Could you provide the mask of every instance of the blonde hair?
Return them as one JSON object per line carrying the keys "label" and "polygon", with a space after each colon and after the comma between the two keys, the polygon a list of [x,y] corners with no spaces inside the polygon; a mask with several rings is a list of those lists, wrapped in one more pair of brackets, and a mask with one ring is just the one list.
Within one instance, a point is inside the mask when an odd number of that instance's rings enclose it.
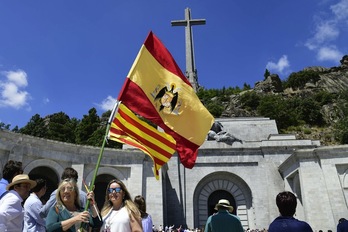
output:
{"label": "blonde hair", "polygon": [[133,201],[130,194],[127,189],[125,185],[122,181],[117,179],[112,179],[108,184],[106,189],[105,200],[103,207],[102,206],[101,214],[103,217],[106,216],[113,206],[112,202],[109,199],[109,195],[108,188],[109,190],[111,184],[114,183],[115,183],[119,184],[121,188],[124,193],[123,202],[124,208],[125,206],[129,214],[133,215],[136,219],[141,220],[141,215],[139,210]]}
{"label": "blonde hair", "polygon": [[74,203],[77,208],[81,208],[79,194],[79,190],[77,185],[76,180],[72,179],[65,179],[61,181],[58,187],[56,194],[56,199],[57,203],[56,204],[60,209],[65,208],[65,206],[61,198],[60,192],[62,188],[69,184],[73,187],[73,191],[75,192],[75,196]]}

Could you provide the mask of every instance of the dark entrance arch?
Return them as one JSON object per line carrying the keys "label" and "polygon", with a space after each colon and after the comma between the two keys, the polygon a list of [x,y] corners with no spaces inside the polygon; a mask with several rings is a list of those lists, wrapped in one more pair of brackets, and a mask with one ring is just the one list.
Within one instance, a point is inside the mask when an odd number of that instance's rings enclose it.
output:
{"label": "dark entrance arch", "polygon": [[96,202],[100,210],[103,206],[105,200],[106,188],[109,182],[113,179],[115,179],[115,177],[111,175],[107,174],[101,174],[96,177],[95,184],[95,190],[94,188],[95,198]]}
{"label": "dark entrance arch", "polygon": [[41,167],[37,167],[31,170],[28,175],[29,175],[30,179],[34,180],[39,178],[47,180],[46,181],[46,183],[47,189],[45,195],[41,198],[45,203],[49,198],[51,193],[56,189],[57,189],[59,181],[59,177],[57,175],[55,171],[48,167],[44,166],[39,166]]}
{"label": "dark entrance arch", "polygon": [[252,196],[251,191],[249,187],[243,179],[233,173],[229,172],[215,172],[211,173],[204,177],[202,179],[197,185],[193,196],[194,202],[193,206],[194,208],[194,227],[204,227],[207,219],[213,210],[210,209],[214,208],[216,203],[222,198],[226,198],[234,208],[234,212],[241,220],[243,227],[245,228],[249,227],[248,210],[252,205]]}
{"label": "dark entrance arch", "polygon": [[235,200],[232,194],[227,191],[223,190],[217,190],[213,192],[212,192],[208,198],[208,216],[209,216],[217,212],[214,208],[215,208],[215,206],[221,198],[222,199],[227,199],[230,203],[231,206],[233,206],[233,214],[236,215],[236,205]]}

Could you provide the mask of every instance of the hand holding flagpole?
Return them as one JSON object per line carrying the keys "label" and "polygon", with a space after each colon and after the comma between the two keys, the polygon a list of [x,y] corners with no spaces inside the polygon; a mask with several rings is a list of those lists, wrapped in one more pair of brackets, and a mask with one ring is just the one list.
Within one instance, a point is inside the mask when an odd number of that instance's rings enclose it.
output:
{"label": "hand holding flagpole", "polygon": [[[101,218],[99,214],[98,209],[97,209],[94,201],[92,200],[93,201],[93,205],[92,205],[94,208],[100,221],[101,221]],[[87,192],[90,192],[91,190],[90,191],[85,181],[84,180],[83,178],[83,183],[85,188]]]}

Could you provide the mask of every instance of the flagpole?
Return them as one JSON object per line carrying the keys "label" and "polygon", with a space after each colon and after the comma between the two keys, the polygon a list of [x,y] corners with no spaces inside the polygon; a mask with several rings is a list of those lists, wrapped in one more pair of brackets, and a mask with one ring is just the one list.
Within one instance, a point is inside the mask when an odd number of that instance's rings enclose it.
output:
{"label": "flagpole", "polygon": [[[89,187],[89,191],[92,191],[93,189],[93,188],[97,174],[100,164],[104,149],[106,141],[106,134],[105,137],[103,140],[102,146],[100,151],[98,159],[96,165],[93,178],[92,177],[91,185]],[[89,202],[90,202],[88,199],[85,207],[85,209],[86,211],[89,207]],[[108,124],[106,129],[106,133],[108,133],[108,131],[110,128],[110,124]]]}
{"label": "flagpole", "polygon": [[[100,164],[104,150],[105,144],[107,140],[107,136],[111,126],[111,124],[118,109],[119,103],[121,102],[116,100],[116,102],[109,118],[107,125],[105,134],[101,148],[96,165],[96,166],[93,177],[91,183],[89,187],[89,191],[92,191],[94,187],[95,180],[97,175]],[[90,202],[91,201],[87,200],[85,208],[85,211],[89,208],[89,204]]]}

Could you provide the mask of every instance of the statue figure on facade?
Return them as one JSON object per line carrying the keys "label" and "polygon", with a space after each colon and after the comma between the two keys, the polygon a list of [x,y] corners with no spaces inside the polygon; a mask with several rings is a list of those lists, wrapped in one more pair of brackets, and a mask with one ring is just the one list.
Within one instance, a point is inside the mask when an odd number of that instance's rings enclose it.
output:
{"label": "statue figure on facade", "polygon": [[216,121],[215,120],[208,134],[207,140],[214,140],[218,142],[223,142],[229,145],[232,145],[234,142],[238,142],[243,143],[243,141],[237,138],[228,132],[223,130],[223,126],[220,122]]}

